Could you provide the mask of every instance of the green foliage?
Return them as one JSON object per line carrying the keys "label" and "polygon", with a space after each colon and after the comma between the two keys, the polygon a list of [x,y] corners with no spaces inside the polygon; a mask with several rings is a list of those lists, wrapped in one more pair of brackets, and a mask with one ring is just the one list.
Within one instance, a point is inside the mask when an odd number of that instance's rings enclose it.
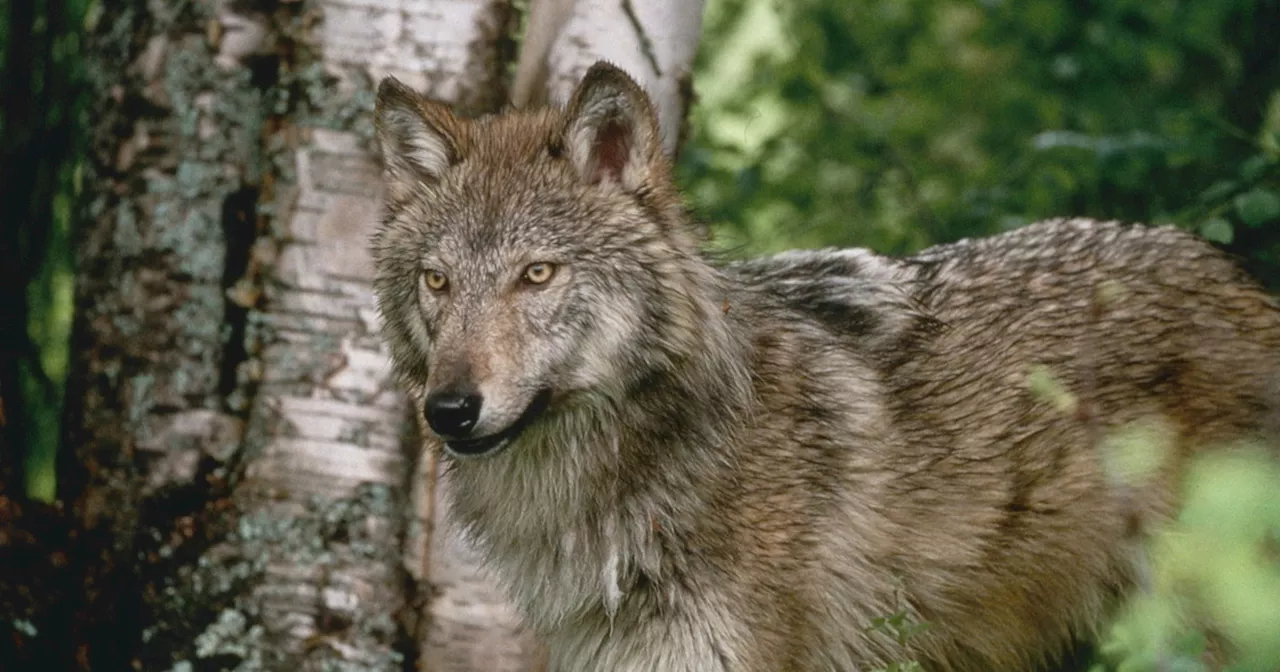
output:
{"label": "green foliage", "polygon": [[759,252],[794,246],[857,244],[896,254],[960,237],[990,234],[1046,217],[1075,215],[1175,223],[1243,252],[1267,281],[1280,284],[1280,153],[1280,45],[1270,36],[1280,29],[1280,5],[1273,0],[1115,0],[1066,4],[1055,0],[794,0],[710,0],[697,76],[698,103],[693,112],[693,136],[680,167],[700,214],[712,221],[725,244]]}
{"label": "green foliage", "polygon": [[[1176,429],[1156,418],[1147,418],[1106,433],[1098,448],[1098,461],[1118,502],[1134,505],[1128,513],[1140,521],[1143,533],[1153,533],[1141,549],[1146,575],[1100,644],[1101,659],[1090,672],[1207,671],[1209,661],[1232,663],[1225,669],[1238,672],[1270,672],[1280,665],[1280,504],[1280,462],[1275,451],[1255,446],[1235,446],[1209,453],[1189,464],[1184,506],[1177,521],[1166,525],[1142,517],[1143,489],[1149,486],[1175,455]],[[1046,367],[1034,367],[1027,376],[1028,389],[1041,402],[1053,405],[1060,412],[1074,414],[1080,403]],[[1209,647],[1211,633],[1216,646]]]}
{"label": "green foliage", "polygon": [[[927,624],[914,622],[904,609],[888,617],[878,617],[872,620],[872,626],[868,629],[889,635],[905,650],[909,649],[911,639],[928,628]],[[885,667],[875,668],[871,672],[919,672],[923,669],[919,662],[912,660],[894,662]]]}
{"label": "green foliage", "polygon": [[[1184,507],[1176,523],[1158,531],[1147,547],[1150,564],[1150,586],[1129,603],[1100,648],[1104,660],[1093,671],[1208,670],[1206,651],[1229,658],[1228,670],[1243,672],[1271,672],[1280,664],[1280,517],[1280,464],[1272,453],[1246,448],[1212,455],[1196,462],[1190,471]],[[1146,442],[1147,449],[1154,449],[1158,442]]]}
{"label": "green foliage", "polygon": [[1050,369],[1042,365],[1037,365],[1030,370],[1027,376],[1027,384],[1030,392],[1035,398],[1050,404],[1059,412],[1070,415],[1076,413],[1079,405],[1078,398],[1073,394],[1055,377]]}
{"label": "green foliage", "polygon": [[1169,462],[1173,452],[1176,430],[1166,422],[1153,418],[1148,418],[1122,427],[1106,435],[1098,447],[1098,457],[1103,471],[1110,479],[1113,487],[1119,493],[1143,488],[1156,478]]}

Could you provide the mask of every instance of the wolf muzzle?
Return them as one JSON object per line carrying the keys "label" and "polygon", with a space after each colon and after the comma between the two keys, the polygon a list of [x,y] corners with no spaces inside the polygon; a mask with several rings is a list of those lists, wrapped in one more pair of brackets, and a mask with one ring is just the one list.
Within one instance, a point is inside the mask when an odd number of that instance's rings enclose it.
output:
{"label": "wolf muzzle", "polygon": [[444,442],[447,449],[456,455],[471,457],[494,453],[503,448],[515,438],[546,409],[552,396],[550,389],[542,389],[535,395],[521,415],[505,429],[487,436],[477,437],[470,436],[477,423],[483,403],[483,396],[469,388],[445,388],[429,394],[425,402],[424,414],[428,425]]}

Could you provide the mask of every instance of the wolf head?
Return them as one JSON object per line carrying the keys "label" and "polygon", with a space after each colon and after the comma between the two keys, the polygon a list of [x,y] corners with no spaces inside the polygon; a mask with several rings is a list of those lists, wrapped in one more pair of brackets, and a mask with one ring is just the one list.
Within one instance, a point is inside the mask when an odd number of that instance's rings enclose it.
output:
{"label": "wolf head", "polygon": [[455,457],[495,453],[544,415],[584,399],[619,398],[653,371],[694,349],[704,301],[678,288],[696,286],[687,276],[698,268],[698,230],[687,222],[661,148],[657,117],[646,93],[621,70],[600,62],[587,72],[565,109],[510,113],[471,120],[455,116],[447,106],[427,100],[394,79],[383,80],[377,95],[376,126],[385,161],[386,215],[372,245],[377,271],[375,290],[397,372],[421,404],[428,424]]}

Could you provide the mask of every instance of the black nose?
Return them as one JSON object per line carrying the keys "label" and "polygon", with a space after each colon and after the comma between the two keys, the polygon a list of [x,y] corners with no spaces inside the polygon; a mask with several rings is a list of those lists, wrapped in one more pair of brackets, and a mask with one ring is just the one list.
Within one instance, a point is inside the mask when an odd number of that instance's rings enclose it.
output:
{"label": "black nose", "polygon": [[475,392],[455,389],[442,389],[428,394],[425,405],[425,417],[432,431],[443,438],[459,438],[467,436],[473,429],[478,419],[482,403],[482,397]]}

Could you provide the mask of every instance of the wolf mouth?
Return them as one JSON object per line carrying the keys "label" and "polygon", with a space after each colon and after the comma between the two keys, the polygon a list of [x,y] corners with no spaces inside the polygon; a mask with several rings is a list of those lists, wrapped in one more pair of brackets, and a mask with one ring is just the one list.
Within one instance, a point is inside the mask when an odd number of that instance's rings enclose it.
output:
{"label": "wolf mouth", "polygon": [[537,393],[523,412],[515,421],[502,431],[486,436],[467,439],[446,440],[445,445],[449,452],[466,457],[478,457],[497,453],[508,445],[530,424],[545,411],[551,398],[551,390],[544,388]]}

